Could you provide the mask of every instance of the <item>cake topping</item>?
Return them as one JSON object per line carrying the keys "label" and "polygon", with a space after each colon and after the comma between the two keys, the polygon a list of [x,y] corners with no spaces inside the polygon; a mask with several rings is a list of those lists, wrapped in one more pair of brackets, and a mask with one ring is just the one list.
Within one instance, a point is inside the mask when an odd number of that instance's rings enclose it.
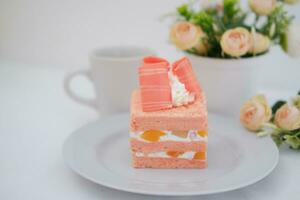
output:
{"label": "cake topping", "polygon": [[180,82],[184,84],[186,89],[191,93],[193,93],[197,96],[199,96],[201,91],[200,87],[197,80],[195,73],[194,73],[190,62],[187,57],[184,57],[182,58],[174,63],[173,62],[172,73],[177,76]]}
{"label": "cake topping", "polygon": [[160,110],[170,108],[172,107],[171,88],[169,82],[168,72],[169,70],[169,63],[165,60],[160,58],[152,57],[146,57],[143,61],[142,65],[139,69],[139,78],[141,94],[142,103],[143,111],[147,112]]}
{"label": "cake topping", "polygon": [[144,112],[159,111],[159,110],[168,109],[188,104],[194,102],[195,98],[200,95],[200,88],[197,81],[196,77],[193,71],[189,60],[185,57],[177,61],[171,66],[167,60],[160,58],[151,56],[144,58],[142,65],[139,69],[139,78],[141,94],[141,101],[142,107]]}
{"label": "cake topping", "polygon": [[169,68],[170,66],[168,61],[162,58],[152,56],[148,56],[143,59],[143,64],[149,68],[150,67],[154,68],[157,67],[159,68],[164,67],[169,70]]}

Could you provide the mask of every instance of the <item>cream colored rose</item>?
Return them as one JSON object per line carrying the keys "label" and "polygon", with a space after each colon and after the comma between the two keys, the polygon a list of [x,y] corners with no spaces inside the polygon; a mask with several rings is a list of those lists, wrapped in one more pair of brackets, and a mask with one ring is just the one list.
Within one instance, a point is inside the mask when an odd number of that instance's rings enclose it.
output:
{"label": "cream colored rose", "polygon": [[189,22],[177,22],[171,29],[170,35],[170,39],[176,46],[176,47],[182,50],[187,50],[197,45],[203,33],[202,29],[200,27],[193,24]]}
{"label": "cream colored rose", "polygon": [[256,14],[261,15],[268,15],[276,8],[277,0],[249,0],[249,5],[250,7]]}
{"label": "cream colored rose", "polygon": [[252,38],[250,33],[247,29],[239,27],[240,28],[230,29],[228,30],[222,35],[221,40],[221,46],[223,51],[227,54],[234,57],[239,57],[246,54],[248,52],[252,45]]}
{"label": "cream colored rose", "polygon": [[264,52],[268,50],[270,46],[271,42],[269,38],[269,37],[266,36],[260,33],[254,32],[251,33],[252,39],[252,46],[249,50],[248,52],[254,54],[259,54]]}
{"label": "cream colored rose", "polygon": [[290,105],[286,104],[284,105],[278,109],[275,115],[275,123],[278,127],[283,129],[286,130],[294,130],[300,128],[300,112],[298,108],[297,110],[297,107]]}
{"label": "cream colored rose", "polygon": [[269,121],[271,117],[272,113],[271,109],[264,95],[258,95],[253,97],[244,103],[241,108],[240,113],[240,120],[243,125],[248,129],[252,131],[257,131],[262,128],[263,124]]}

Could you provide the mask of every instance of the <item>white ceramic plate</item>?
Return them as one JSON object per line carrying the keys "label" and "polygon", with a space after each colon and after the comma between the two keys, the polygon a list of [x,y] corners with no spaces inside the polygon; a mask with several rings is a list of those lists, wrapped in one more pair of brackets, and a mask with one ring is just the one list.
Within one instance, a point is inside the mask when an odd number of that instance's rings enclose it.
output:
{"label": "white ceramic plate", "polygon": [[278,161],[278,150],[271,139],[267,137],[263,138],[259,138],[243,129],[237,120],[223,117],[218,115],[210,114],[209,121],[210,127],[208,139],[208,169],[135,169],[131,167],[131,161],[129,144],[128,139],[129,135],[128,130],[129,119],[128,114],[119,114],[106,119],[97,121],[89,124],[74,132],[66,141],[63,148],[63,156],[68,166],[77,173],[86,178],[101,185],[116,189],[135,193],[157,195],[183,196],[184,195],[197,195],[217,193],[238,189],[254,183],[260,180],[269,174],[274,168]]}

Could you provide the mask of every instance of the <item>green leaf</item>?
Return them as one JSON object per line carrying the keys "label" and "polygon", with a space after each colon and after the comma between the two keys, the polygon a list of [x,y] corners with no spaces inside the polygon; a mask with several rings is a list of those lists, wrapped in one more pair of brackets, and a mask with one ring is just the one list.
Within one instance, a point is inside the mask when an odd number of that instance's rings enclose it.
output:
{"label": "green leaf", "polygon": [[299,89],[298,95],[300,95],[300,91]]}
{"label": "green leaf", "polygon": [[287,134],[293,135],[300,136],[300,128],[298,129],[297,129],[290,131],[291,132]]}
{"label": "green leaf", "polygon": [[287,103],[287,102],[283,100],[280,100],[276,102],[272,107],[272,114],[275,115],[276,111],[282,106]]}
{"label": "green leaf", "polygon": [[[295,17],[291,15],[286,11],[285,11],[283,6],[279,4],[274,10],[267,18],[266,22],[262,27],[258,29],[258,31],[265,35],[269,35],[270,37],[275,43],[279,43],[285,50],[286,46],[286,37],[285,35],[288,28],[294,18]],[[271,31],[273,33],[270,35]]]}
{"label": "green leaf", "polygon": [[189,10],[189,6],[188,4],[184,4],[178,7],[177,8],[177,12],[188,21],[191,17],[192,15],[192,11]]}
{"label": "green leaf", "polygon": [[201,11],[196,14],[191,18],[191,22],[192,22],[198,25],[202,28],[204,32],[213,32],[213,24],[214,20],[212,16],[207,13],[209,12],[205,11]]}
{"label": "green leaf", "polygon": [[286,135],[284,136],[285,142],[285,143],[289,145],[292,149],[299,149],[300,147],[300,139],[295,135]]}
{"label": "green leaf", "polygon": [[286,33],[285,33],[281,35],[280,34],[280,39],[279,43],[283,51],[284,50],[286,53],[288,50],[288,38]]}
{"label": "green leaf", "polygon": [[224,17],[225,15],[228,19],[232,19],[240,10],[239,5],[239,0],[225,0],[223,1],[224,11]]}
{"label": "green leaf", "polygon": [[227,30],[228,29],[239,27],[243,27],[248,29],[249,30],[250,30],[250,26],[249,28],[244,22],[247,16],[247,13],[242,10],[240,6],[240,1],[238,0],[224,0],[224,9],[223,15],[221,18],[223,23]]}
{"label": "green leaf", "polygon": [[205,33],[206,33],[207,37],[204,42],[206,42],[210,47],[208,52],[208,56],[211,57],[221,57],[221,52],[222,52],[219,40],[223,32],[218,30],[222,30],[220,29],[216,29],[216,25],[219,28],[218,24],[216,20],[215,14],[212,13],[206,10],[203,10],[197,13],[194,13],[190,21],[195,24],[200,26]]}
{"label": "green leaf", "polygon": [[271,134],[271,137],[277,146],[278,147],[280,147],[281,146],[283,142],[279,134]]}

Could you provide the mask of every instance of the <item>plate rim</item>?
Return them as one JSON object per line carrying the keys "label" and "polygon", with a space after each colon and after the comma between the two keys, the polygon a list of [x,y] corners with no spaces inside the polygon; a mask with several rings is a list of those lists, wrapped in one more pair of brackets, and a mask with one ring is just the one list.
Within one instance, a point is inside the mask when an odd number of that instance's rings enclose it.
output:
{"label": "plate rim", "polygon": [[[279,151],[274,142],[273,144],[275,151],[276,157],[273,165],[260,176],[256,177],[244,182],[239,185],[235,185],[231,187],[227,187],[223,189],[213,190],[202,191],[196,192],[198,191],[178,192],[164,192],[148,191],[137,189],[133,189],[129,187],[123,187],[106,182],[102,180],[96,179],[85,173],[79,170],[71,163],[69,159],[67,159],[67,155],[69,150],[68,145],[74,136],[74,135],[78,134],[83,130],[90,126],[97,124],[104,124],[100,126],[104,126],[107,121],[113,120],[118,117],[122,118],[124,117],[128,117],[128,113],[120,113],[104,118],[100,118],[88,123],[73,131],[71,133],[64,141],[62,151],[64,163],[74,172],[81,177],[94,183],[108,188],[113,189],[120,191],[127,192],[135,194],[149,195],[156,196],[195,196],[215,194],[227,192],[232,191],[243,188],[258,182],[270,175],[277,165],[279,160]],[[220,117],[224,117],[225,116],[215,113],[209,113],[212,115]],[[270,139],[272,138],[267,138]]]}

